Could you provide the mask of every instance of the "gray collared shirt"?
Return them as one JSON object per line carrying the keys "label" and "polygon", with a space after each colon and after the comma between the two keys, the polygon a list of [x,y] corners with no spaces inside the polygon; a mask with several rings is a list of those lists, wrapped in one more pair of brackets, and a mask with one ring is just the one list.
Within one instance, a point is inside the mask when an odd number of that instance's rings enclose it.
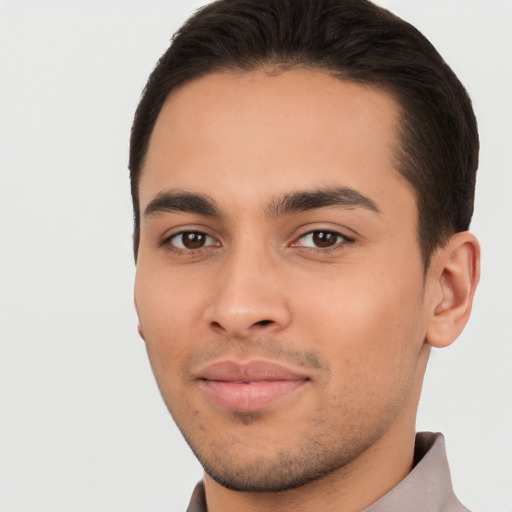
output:
{"label": "gray collared shirt", "polygon": [[[446,455],[444,437],[439,433],[424,432],[416,434],[415,455],[415,461],[418,461],[407,477],[399,484],[376,502],[362,512],[469,512],[469,510],[460,503],[454,494]],[[201,481],[196,487],[193,493],[187,512],[207,512],[204,487]]]}

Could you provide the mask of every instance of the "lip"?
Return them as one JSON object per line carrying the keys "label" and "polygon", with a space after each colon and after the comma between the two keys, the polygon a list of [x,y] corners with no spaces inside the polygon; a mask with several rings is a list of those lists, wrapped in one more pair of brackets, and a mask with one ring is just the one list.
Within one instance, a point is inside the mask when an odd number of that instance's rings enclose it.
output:
{"label": "lip", "polygon": [[254,360],[249,362],[225,361],[213,363],[198,372],[198,380],[201,388],[214,403],[227,410],[249,412],[265,409],[276,402],[297,392],[310,380],[308,376],[274,362],[261,360]]}

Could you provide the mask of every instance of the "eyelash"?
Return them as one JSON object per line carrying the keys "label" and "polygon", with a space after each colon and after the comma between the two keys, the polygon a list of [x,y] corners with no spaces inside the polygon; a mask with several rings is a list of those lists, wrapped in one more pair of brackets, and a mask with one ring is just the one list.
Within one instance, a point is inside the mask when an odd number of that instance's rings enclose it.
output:
{"label": "eyelash", "polygon": [[[353,244],[355,240],[338,231],[326,229],[316,229],[307,232],[299,236],[295,240],[290,246],[297,247],[314,254],[327,254],[342,249],[344,246]],[[182,249],[172,244],[173,239],[189,234],[200,235],[216,240],[212,236],[202,231],[187,230],[174,233],[163,240],[160,245],[178,256],[193,256],[202,251],[218,247],[219,245],[212,244],[200,247],[196,249]],[[316,233],[321,233],[333,235],[342,239],[337,242],[333,245],[328,247],[309,247],[298,245],[299,240]]]}
{"label": "eyelash", "polygon": [[[292,247],[298,247],[311,253],[315,254],[328,254],[335,251],[341,250],[345,246],[353,244],[355,241],[353,238],[349,237],[338,231],[327,229],[316,229],[307,232],[299,236],[296,241],[292,243]],[[333,245],[328,247],[310,247],[302,246],[298,245],[298,242],[308,236],[314,235],[315,233],[319,234],[320,233],[326,234],[333,235],[337,238],[342,239]]]}
{"label": "eyelash", "polygon": [[202,231],[198,230],[187,230],[174,233],[163,240],[160,244],[163,248],[164,247],[171,252],[179,256],[191,256],[195,255],[200,252],[206,250],[217,247],[213,244],[209,245],[200,247],[196,249],[185,249],[177,247],[171,242],[175,239],[181,236],[189,234],[199,235],[216,240],[210,235]]}

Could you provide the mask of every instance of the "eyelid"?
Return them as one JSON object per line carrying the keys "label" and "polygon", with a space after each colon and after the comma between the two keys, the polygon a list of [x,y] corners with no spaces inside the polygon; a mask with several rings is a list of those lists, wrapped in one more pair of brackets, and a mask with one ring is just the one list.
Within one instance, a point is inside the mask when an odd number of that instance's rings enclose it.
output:
{"label": "eyelid", "polygon": [[[182,247],[177,247],[175,243],[172,242],[176,239],[178,239],[184,235],[194,233],[192,234],[197,234],[204,235],[206,240],[211,239],[214,243],[214,244],[205,242],[205,244],[196,249],[201,249],[212,246],[216,245],[215,240],[212,236],[208,235],[208,234],[197,231],[183,231],[174,234],[169,237],[167,243],[170,243],[176,247],[181,250],[187,251],[191,251],[195,250],[184,246]],[[183,245],[183,242],[180,243]]]}
{"label": "eyelid", "polygon": [[[349,235],[344,231],[347,231],[339,227],[329,226],[323,226],[313,227],[307,226],[309,228],[294,236],[293,241],[290,245],[293,247],[303,247],[306,249],[313,249],[317,250],[324,251],[337,248],[341,245],[346,245],[354,243],[357,239],[353,236]],[[343,239],[330,247],[325,248],[317,247],[310,247],[299,245],[299,241],[304,238],[319,232],[332,233],[342,238]]]}
{"label": "eyelid", "polygon": [[[180,226],[167,231],[159,242],[158,245],[176,253],[181,253],[192,254],[198,251],[206,250],[215,247],[220,247],[221,243],[218,236],[211,233],[209,229],[204,226]],[[196,249],[193,249],[178,247],[172,243],[172,240],[181,235],[187,234],[188,233],[192,233],[201,234],[215,242],[216,243],[209,243]]]}

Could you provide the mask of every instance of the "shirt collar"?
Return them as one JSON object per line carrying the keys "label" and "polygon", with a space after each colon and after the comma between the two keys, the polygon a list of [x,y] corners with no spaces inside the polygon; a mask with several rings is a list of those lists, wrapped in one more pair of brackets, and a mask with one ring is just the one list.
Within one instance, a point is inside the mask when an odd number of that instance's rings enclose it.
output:
{"label": "shirt collar", "polygon": [[388,512],[392,510],[413,510],[417,512],[470,512],[458,500],[454,493],[446,453],[444,437],[439,433],[422,432],[416,435],[415,452],[415,460],[419,461],[405,479],[371,506],[366,508],[364,512]]}
{"label": "shirt collar", "polygon": [[[417,512],[470,512],[458,500],[453,491],[443,435],[439,433],[422,432],[416,435],[415,452],[415,461],[418,461],[414,468],[404,480],[363,512],[383,512],[407,510],[413,510]],[[204,486],[201,481],[194,490],[187,512],[207,512]]]}

